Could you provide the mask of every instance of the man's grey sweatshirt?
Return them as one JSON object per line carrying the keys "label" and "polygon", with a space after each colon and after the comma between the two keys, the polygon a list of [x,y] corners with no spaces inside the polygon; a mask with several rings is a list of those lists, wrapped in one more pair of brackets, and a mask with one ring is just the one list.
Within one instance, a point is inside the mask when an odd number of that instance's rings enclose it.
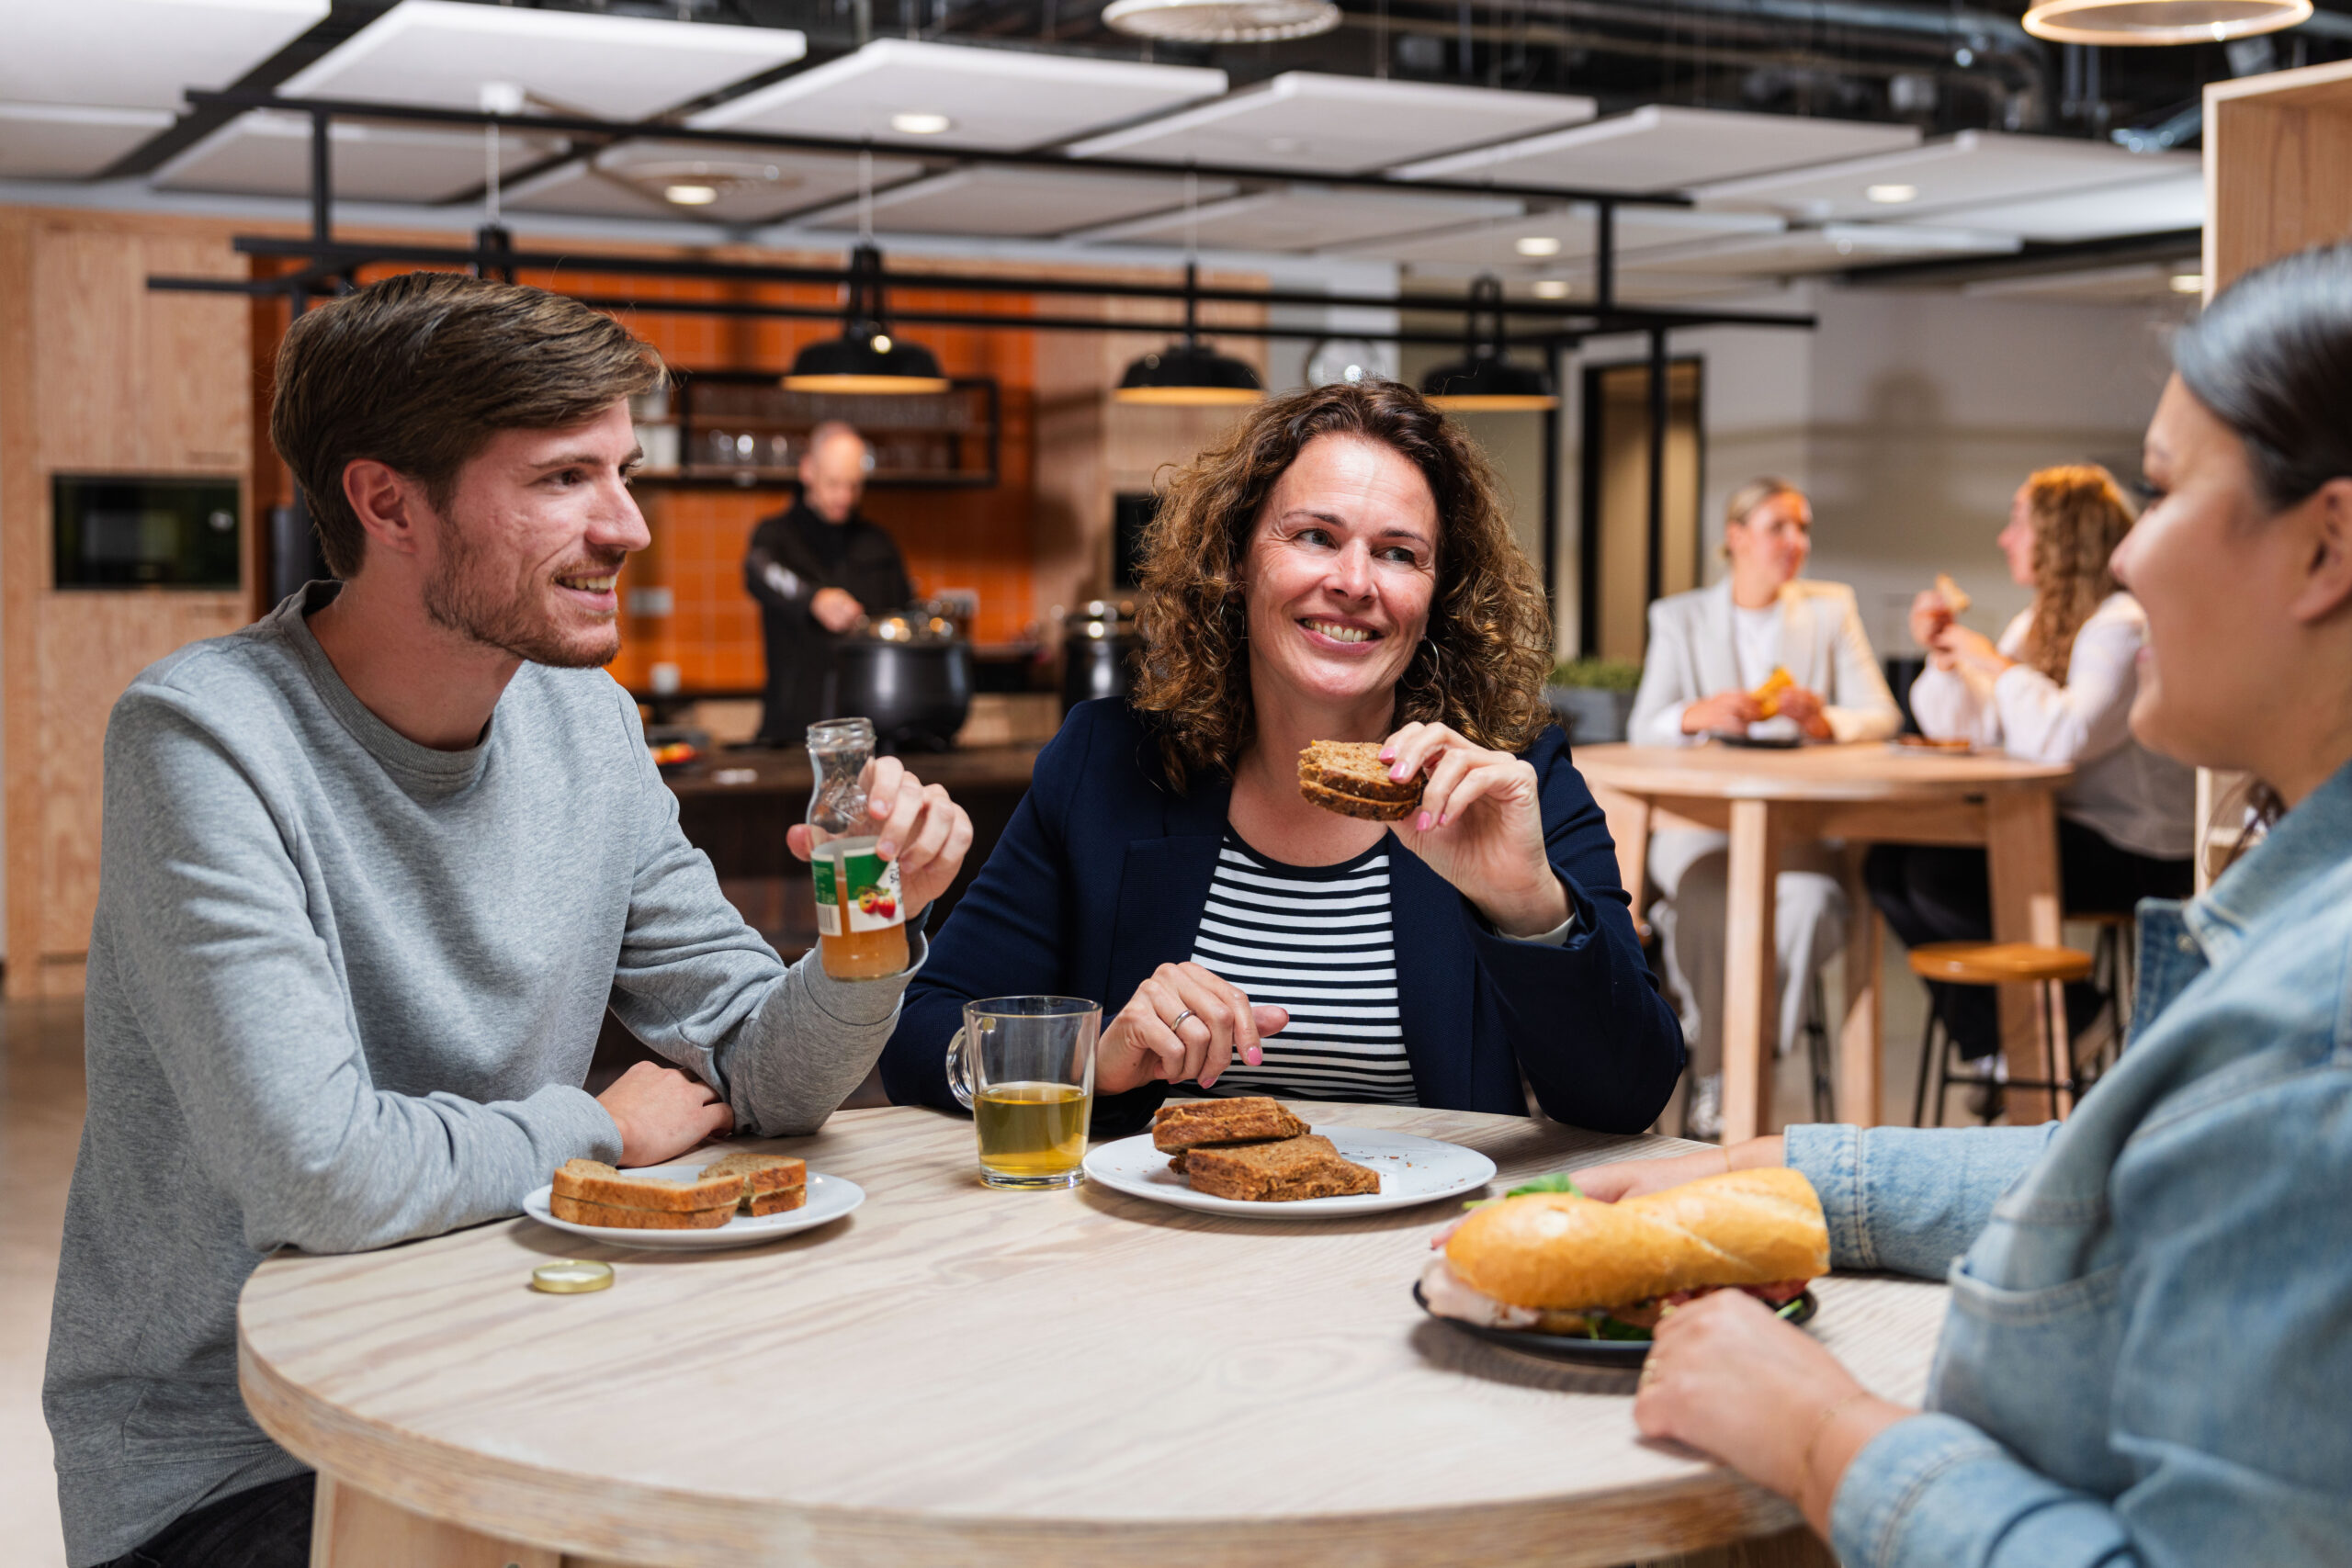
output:
{"label": "man's grey sweatshirt", "polygon": [[143,671],[115,707],[106,739],[102,864],[85,1003],[89,1108],[72,1184],[44,1389],[71,1563],[105,1562],[204,1502],[302,1470],[253,1424],[236,1389],[234,1316],[241,1286],[271,1250],[360,1251],[508,1215],[567,1158],[618,1156],[616,1127],[582,1086],[607,1003],[639,1039],[722,1091],[741,1132],[778,1136],[813,1131],[860,1081],[891,1033],[904,981],[835,983],[810,958],[788,969],[723,898],[708,860],[684,840],[628,696],[605,672],[525,665],[504,692],[480,745],[437,751],[403,739],[355,698],[303,622],[336,588],[316,582],[241,633],[192,645]]}

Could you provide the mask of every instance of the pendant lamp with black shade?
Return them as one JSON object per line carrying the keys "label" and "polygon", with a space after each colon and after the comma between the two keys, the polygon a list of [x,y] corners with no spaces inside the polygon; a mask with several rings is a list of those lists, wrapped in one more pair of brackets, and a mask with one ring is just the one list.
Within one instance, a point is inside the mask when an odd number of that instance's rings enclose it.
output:
{"label": "pendant lamp with black shade", "polygon": [[802,347],[781,384],[787,390],[820,393],[902,395],[945,392],[951,385],[930,349],[892,336],[885,323],[882,259],[877,247],[861,243],[852,253],[842,334]]}
{"label": "pendant lamp with black shade", "polygon": [[[1467,305],[1464,359],[1433,369],[1423,378],[1422,390],[1435,405],[1449,412],[1549,411],[1560,402],[1548,375],[1540,368],[1510,363],[1506,353],[1503,284],[1491,274],[1473,282]],[[1491,336],[1480,336],[1481,316],[1491,319]]]}
{"label": "pendant lamp with black shade", "polygon": [[1159,351],[1142,355],[1126,367],[1114,399],[1126,404],[1197,407],[1250,403],[1263,399],[1263,387],[1254,368],[1240,361],[1220,354],[1200,339],[1197,328],[1197,266],[1188,260],[1185,267],[1184,325],[1182,339]]}

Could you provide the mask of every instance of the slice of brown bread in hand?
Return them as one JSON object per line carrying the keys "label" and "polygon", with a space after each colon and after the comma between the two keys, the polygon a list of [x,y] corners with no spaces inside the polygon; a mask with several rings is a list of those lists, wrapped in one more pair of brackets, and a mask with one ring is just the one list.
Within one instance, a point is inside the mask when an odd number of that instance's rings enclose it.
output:
{"label": "slice of brown bread in hand", "polygon": [[804,1160],[795,1157],[749,1152],[731,1153],[702,1168],[701,1176],[704,1180],[729,1176],[738,1177],[744,1182],[744,1201],[747,1208],[756,1197],[806,1187],[807,1168]]}
{"label": "slice of brown bread in hand", "polygon": [[573,1158],[553,1174],[553,1196],[604,1205],[680,1212],[702,1210],[739,1202],[745,1188],[742,1177],[731,1173],[713,1176],[707,1170],[692,1182],[624,1172],[602,1162]]}
{"label": "slice of brown bread in hand", "polygon": [[725,1225],[737,1213],[737,1203],[731,1199],[722,1206],[688,1210],[649,1209],[589,1201],[554,1194],[549,1199],[550,1213],[556,1218],[582,1224],[606,1228],[676,1230],[715,1229]]}
{"label": "slice of brown bread in hand", "polygon": [[1210,1195],[1248,1201],[1293,1201],[1325,1197],[1376,1193],[1380,1188],[1379,1173],[1344,1159],[1327,1137],[1310,1134],[1277,1142],[1228,1147],[1195,1148],[1186,1151],[1186,1176],[1193,1189]]}
{"label": "slice of brown bread in hand", "polygon": [[1155,1113],[1151,1130],[1156,1150],[1169,1154],[1204,1145],[1247,1143],[1293,1137],[1308,1132],[1308,1123],[1289,1111],[1272,1097],[1248,1096],[1164,1103]]}
{"label": "slice of brown bread in hand", "polygon": [[801,1186],[751,1195],[746,1198],[743,1207],[754,1217],[799,1209],[807,1203],[808,1188]]}
{"label": "slice of brown bread in hand", "polygon": [[1381,743],[1316,741],[1300,753],[1299,776],[1302,784],[1310,783],[1367,801],[1418,802],[1427,781],[1427,769],[1401,781],[1390,777],[1390,765],[1380,761]]}
{"label": "slice of brown bread in hand", "polygon": [[1398,802],[1367,800],[1302,779],[1300,789],[1302,796],[1310,803],[1346,817],[1373,821],[1400,821],[1412,815],[1419,806],[1419,798]]}

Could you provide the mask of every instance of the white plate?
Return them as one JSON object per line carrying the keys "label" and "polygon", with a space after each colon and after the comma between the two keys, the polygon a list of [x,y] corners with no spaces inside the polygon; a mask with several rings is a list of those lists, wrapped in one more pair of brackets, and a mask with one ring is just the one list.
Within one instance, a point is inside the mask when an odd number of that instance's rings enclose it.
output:
{"label": "white plate", "polygon": [[1413,1206],[1476,1191],[1494,1178],[1497,1168],[1488,1157],[1470,1148],[1402,1133],[1334,1125],[1316,1125],[1312,1132],[1329,1139],[1342,1156],[1379,1172],[1382,1185],[1378,1193],[1286,1201],[1243,1201],[1199,1192],[1169,1167],[1169,1156],[1155,1149],[1148,1133],[1096,1146],[1083,1162],[1087,1178],[1118,1191],[1193,1211],[1265,1219],[1307,1219],[1346,1216]]}
{"label": "white plate", "polygon": [[[718,1249],[760,1245],[847,1215],[865,1201],[864,1190],[850,1180],[809,1171],[807,1178],[808,1195],[803,1207],[763,1216],[735,1215],[723,1226],[707,1230],[668,1230],[594,1226],[556,1218],[550,1211],[551,1184],[536,1189],[524,1199],[524,1213],[544,1224],[587,1239],[639,1248],[678,1250]],[[677,1164],[630,1170],[628,1175],[684,1179],[699,1172],[700,1165]]]}

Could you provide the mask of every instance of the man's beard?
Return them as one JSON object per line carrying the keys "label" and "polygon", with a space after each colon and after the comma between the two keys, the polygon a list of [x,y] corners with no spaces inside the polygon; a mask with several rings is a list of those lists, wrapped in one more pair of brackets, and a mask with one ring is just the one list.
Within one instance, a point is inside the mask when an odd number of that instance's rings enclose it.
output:
{"label": "man's beard", "polygon": [[[609,664],[620,649],[618,625],[605,626],[604,637],[569,641],[554,623],[544,599],[535,598],[527,584],[502,596],[486,580],[475,581],[481,554],[473,546],[467,528],[455,519],[444,517],[441,557],[424,587],[424,606],[431,622],[478,643],[501,649],[526,661],[561,668],[595,668]],[[555,576],[595,574],[618,570],[626,557],[607,562],[582,561],[540,580],[551,591]]]}

